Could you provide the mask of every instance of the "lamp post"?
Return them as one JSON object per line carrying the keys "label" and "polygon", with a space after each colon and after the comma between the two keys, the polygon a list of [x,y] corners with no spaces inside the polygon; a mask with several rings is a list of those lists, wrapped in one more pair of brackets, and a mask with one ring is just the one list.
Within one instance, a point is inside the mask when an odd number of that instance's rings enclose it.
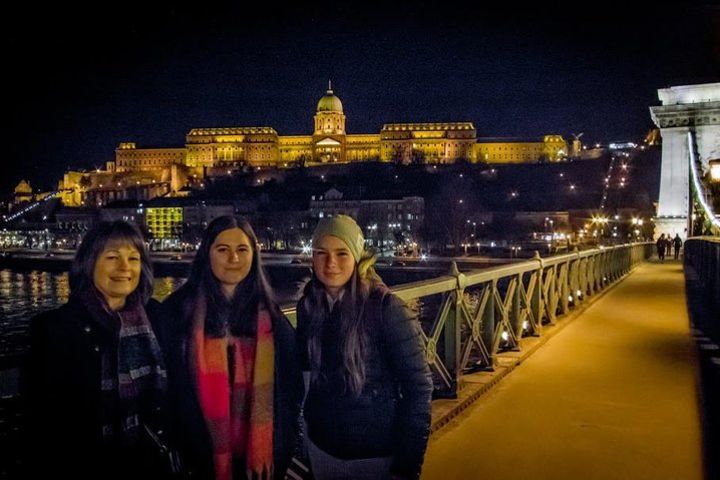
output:
{"label": "lamp post", "polygon": [[709,159],[710,173],[710,180],[713,182],[720,182],[720,159]]}

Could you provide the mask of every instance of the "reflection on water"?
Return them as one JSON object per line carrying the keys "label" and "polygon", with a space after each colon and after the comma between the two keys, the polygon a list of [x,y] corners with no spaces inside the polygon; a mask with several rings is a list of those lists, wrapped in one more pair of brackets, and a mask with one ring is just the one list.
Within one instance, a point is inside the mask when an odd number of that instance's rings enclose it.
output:
{"label": "reflection on water", "polygon": [[[68,301],[69,293],[68,272],[54,273],[41,271],[17,272],[5,269],[0,271],[0,365],[11,359],[16,359],[27,349],[27,336],[30,319],[37,314],[60,306]],[[306,275],[292,279],[280,277],[272,280],[276,287],[276,294],[281,304],[296,301],[303,286],[310,275]],[[178,277],[161,277],[154,280],[153,298],[162,301],[183,283],[186,279]]]}
{"label": "reflection on water", "polygon": [[159,301],[162,301],[168,296],[176,289],[183,284],[185,280],[184,278],[170,277],[163,277],[159,278],[155,278],[153,288],[153,298]]}
{"label": "reflection on water", "polygon": [[[69,293],[68,272],[54,273],[37,271],[25,272],[15,272],[8,270],[0,270],[0,360],[6,360],[16,358],[27,349],[27,335],[30,319],[37,314],[60,306],[68,301]],[[171,277],[155,278],[154,287],[154,298],[161,300],[168,296],[173,290],[183,283],[184,279]]]}
{"label": "reflection on water", "polygon": [[69,293],[68,274],[33,271],[28,273],[13,272],[9,270],[0,270],[0,358],[19,355],[25,350],[28,324],[31,317],[38,313],[55,307],[67,301]]}

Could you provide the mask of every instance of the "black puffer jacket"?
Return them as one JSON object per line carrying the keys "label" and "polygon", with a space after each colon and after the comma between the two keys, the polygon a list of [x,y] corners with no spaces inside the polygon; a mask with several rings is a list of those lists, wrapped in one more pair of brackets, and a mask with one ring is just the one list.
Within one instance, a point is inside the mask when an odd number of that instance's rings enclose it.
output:
{"label": "black puffer jacket", "polygon": [[[141,443],[127,448],[109,447],[102,439],[103,415],[101,393],[101,359],[104,351],[117,351],[117,333],[95,319],[81,301],[72,297],[68,303],[56,309],[42,313],[32,319],[30,325],[30,353],[25,363],[21,380],[21,390],[26,406],[27,459],[28,478],[68,477],[77,479],[92,478],[161,478],[151,444]],[[144,406],[140,412],[142,419],[156,425],[162,416],[159,404]],[[145,308],[151,318],[159,305],[154,300]]]}
{"label": "black puffer jacket", "polygon": [[[200,408],[197,392],[189,362],[188,345],[190,338],[192,307],[192,297],[187,289],[181,288],[165,300],[160,309],[159,322],[155,327],[165,357],[168,376],[168,414],[171,420],[171,436],[191,477],[201,479],[214,478],[211,438]],[[276,306],[270,307],[275,350],[273,439],[274,461],[274,478],[283,479],[297,444],[298,432],[298,419],[303,390],[301,374],[296,353],[295,331]]]}
{"label": "black puffer jacket", "polygon": [[[323,327],[321,364],[319,380],[312,383],[305,402],[304,411],[309,437],[316,445],[331,455],[344,459],[393,456],[391,473],[407,478],[419,477],[429,434],[431,411],[432,378],[425,356],[419,324],[403,301],[382,286],[371,293],[365,308],[367,317],[366,326],[370,341],[365,357],[366,379],[361,395],[356,396],[346,392],[340,375],[332,373],[342,371],[342,360],[337,328],[337,308]],[[304,370],[310,370],[307,354],[307,334],[309,315],[307,298],[303,296],[298,305],[298,341]]]}

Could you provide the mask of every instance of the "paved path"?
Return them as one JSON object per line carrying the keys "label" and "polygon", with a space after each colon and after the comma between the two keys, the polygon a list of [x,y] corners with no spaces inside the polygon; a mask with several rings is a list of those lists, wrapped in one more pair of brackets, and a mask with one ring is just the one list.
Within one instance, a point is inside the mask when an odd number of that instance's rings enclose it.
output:
{"label": "paved path", "polygon": [[676,262],[643,264],[573,322],[542,346],[488,393],[431,438],[422,477],[426,480],[479,479],[587,480],[642,479],[694,480],[702,478],[701,434],[696,384],[698,372],[686,308],[682,265]]}

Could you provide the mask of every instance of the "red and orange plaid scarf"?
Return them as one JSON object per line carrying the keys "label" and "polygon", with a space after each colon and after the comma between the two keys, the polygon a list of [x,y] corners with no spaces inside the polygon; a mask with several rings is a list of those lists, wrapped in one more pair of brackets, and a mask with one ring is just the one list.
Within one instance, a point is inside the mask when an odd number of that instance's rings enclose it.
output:
{"label": "red and orange plaid scarf", "polygon": [[247,479],[268,479],[272,477],[273,457],[273,400],[274,346],[270,312],[260,306],[257,313],[257,333],[255,338],[227,336],[220,338],[206,337],[204,328],[207,311],[207,300],[203,296],[196,302],[193,314],[193,329],[192,356],[200,405],[213,443],[213,456],[216,480],[233,480],[233,462],[241,462],[245,467]]}

